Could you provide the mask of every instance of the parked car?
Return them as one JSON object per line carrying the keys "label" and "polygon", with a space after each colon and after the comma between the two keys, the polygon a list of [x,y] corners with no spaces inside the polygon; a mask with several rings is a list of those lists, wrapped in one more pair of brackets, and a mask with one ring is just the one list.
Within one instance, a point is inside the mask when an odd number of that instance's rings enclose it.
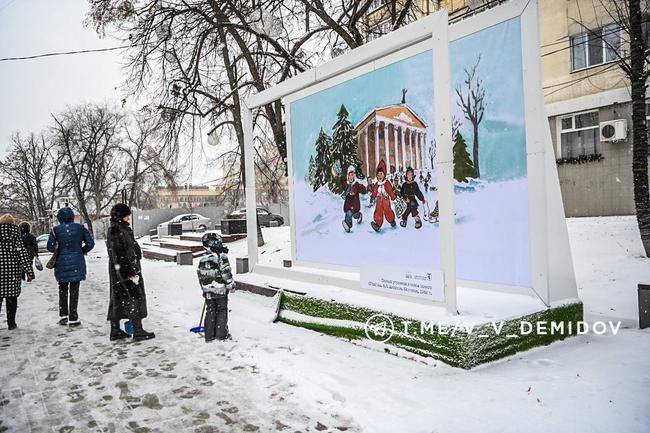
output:
{"label": "parked car", "polygon": [[43,234],[41,235],[40,235],[36,238],[38,246],[38,252],[41,253],[48,252],[47,249],[47,243],[49,236],[49,234]]}
{"label": "parked car", "polygon": [[[257,209],[257,215],[259,222],[261,226],[270,227],[272,221],[276,221],[279,227],[284,224],[284,220],[282,216],[277,214],[272,213],[268,210],[259,206]],[[227,215],[227,218],[236,219],[244,219],[246,216],[246,209],[242,208],[231,213]]]}
{"label": "parked car", "polygon": [[182,224],[182,231],[203,231],[214,228],[214,224],[212,220],[199,214],[182,214],[175,217],[171,220],[162,224],[167,224],[171,223],[175,224],[179,223]]}

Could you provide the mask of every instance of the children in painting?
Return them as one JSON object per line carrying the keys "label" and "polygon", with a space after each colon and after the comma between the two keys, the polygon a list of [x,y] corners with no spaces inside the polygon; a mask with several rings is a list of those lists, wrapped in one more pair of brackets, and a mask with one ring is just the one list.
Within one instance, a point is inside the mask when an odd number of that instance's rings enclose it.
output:
{"label": "children in painting", "polygon": [[221,236],[215,233],[206,233],[202,238],[203,246],[211,253],[201,258],[197,271],[198,278],[202,289],[206,307],[204,327],[206,343],[216,339],[225,340],[231,338],[228,329],[228,293],[234,291],[235,286],[227,254],[228,248],[224,246]]}
{"label": "children in painting", "polygon": [[426,204],[426,200],[420,189],[418,184],[415,180],[415,176],[413,168],[409,167],[406,172],[406,181],[402,184],[400,192],[401,197],[405,200],[407,207],[401,217],[400,225],[406,228],[408,216],[411,215],[415,220],[415,228],[417,229],[421,228],[422,224],[418,210],[418,199]]}
{"label": "children in painting", "polygon": [[360,194],[366,194],[367,190],[365,186],[358,182],[356,175],[356,168],[352,165],[350,165],[347,170],[346,178],[343,182],[344,191],[341,195],[344,200],[344,205],[343,209],[344,213],[344,219],[342,223],[344,230],[349,233],[353,224],[353,218],[359,225],[362,221],[363,217],[360,211],[361,207],[360,202]]}
{"label": "children in painting", "polygon": [[391,207],[391,200],[395,200],[397,196],[390,182],[386,181],[386,166],[384,160],[381,160],[376,171],[376,181],[371,188],[371,196],[375,201],[376,205],[375,206],[374,219],[371,223],[372,228],[377,232],[381,229],[384,219],[394,228],[396,227],[395,215]]}

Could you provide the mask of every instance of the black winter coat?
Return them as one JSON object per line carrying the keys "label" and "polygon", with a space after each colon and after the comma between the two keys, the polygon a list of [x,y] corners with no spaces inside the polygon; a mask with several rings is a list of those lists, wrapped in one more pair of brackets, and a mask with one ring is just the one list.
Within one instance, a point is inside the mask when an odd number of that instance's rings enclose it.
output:
{"label": "black winter coat", "polygon": [[9,223],[0,224],[0,298],[20,296],[21,290],[21,280],[25,274],[34,279],[34,274],[31,261],[25,248],[17,226]]}
{"label": "black winter coat", "polygon": [[404,182],[401,188],[400,194],[405,201],[407,201],[407,205],[412,208],[418,208],[418,203],[417,199],[424,202],[424,196],[421,191],[417,182],[413,181],[414,182]]}
{"label": "black winter coat", "polygon": [[[134,319],[141,319],[147,317],[146,297],[144,283],[141,273],[140,261],[142,257],[140,248],[134,237],[132,230],[126,221],[112,221],[108,230],[106,242],[109,258],[110,299],[107,320]],[[137,285],[129,278],[139,276],[139,282]]]}
{"label": "black winter coat", "polygon": [[35,236],[29,232],[22,232],[21,235],[25,248],[28,254],[32,260],[38,256],[38,244],[37,240]]}

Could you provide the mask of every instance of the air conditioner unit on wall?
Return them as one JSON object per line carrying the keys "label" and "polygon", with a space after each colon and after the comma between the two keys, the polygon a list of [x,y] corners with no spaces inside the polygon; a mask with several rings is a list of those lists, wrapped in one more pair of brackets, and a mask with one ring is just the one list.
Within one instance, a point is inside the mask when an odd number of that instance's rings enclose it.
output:
{"label": "air conditioner unit on wall", "polygon": [[628,128],[627,130],[627,119],[617,119],[608,121],[600,122],[600,142],[615,142],[627,139]]}

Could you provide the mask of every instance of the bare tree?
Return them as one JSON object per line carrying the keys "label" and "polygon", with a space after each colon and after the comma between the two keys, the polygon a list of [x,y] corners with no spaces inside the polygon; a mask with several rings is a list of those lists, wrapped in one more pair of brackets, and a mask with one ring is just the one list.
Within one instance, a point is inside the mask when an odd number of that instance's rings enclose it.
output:
{"label": "bare tree", "polygon": [[[214,133],[227,137],[237,144],[237,151],[231,145],[224,145],[224,160],[228,160],[228,171],[234,171],[231,159],[236,156],[239,186],[226,185],[228,190],[240,194],[245,183],[243,130],[241,119],[244,99],[253,92],[259,92],[347,49],[361,46],[378,21],[390,20],[392,30],[417,18],[421,2],[408,1],[392,1],[373,13],[373,21],[369,21],[367,14],[372,4],[371,0],[348,2],[289,0],[246,1],[242,0],[158,0],[89,0],[91,10],[88,20],[100,34],[110,31],[132,46],[127,53],[128,93],[141,95],[145,90],[167,122],[166,142],[177,152],[180,144],[195,140],[194,127],[199,119],[209,120]],[[265,129],[286,169],[286,139],[281,101],[275,101],[264,106],[256,118],[257,126]]]}
{"label": "bare tree", "polygon": [[[648,131],[646,117],[646,92],[648,80],[650,76],[650,54],[648,40],[648,32],[650,28],[650,4],[644,0],[593,0],[593,7],[604,14],[594,14],[598,16],[605,16],[606,22],[587,23],[578,18],[573,21],[581,26],[590,37],[604,43],[609,54],[614,56],[616,63],[628,80],[631,90],[632,112],[632,159],[633,187],[636,216],[642,242],[646,256],[650,257],[650,194],[648,172]],[[616,29],[610,31],[621,35],[620,39],[607,37],[603,32],[604,24],[615,24]],[[622,48],[629,47],[629,52]]]}
{"label": "bare tree", "polygon": [[54,123],[52,130],[54,143],[65,158],[67,174],[71,183],[71,189],[74,194],[78,209],[92,234],[92,220],[98,219],[119,193],[127,174],[126,165],[120,156],[122,116],[103,105],[83,105],[73,107],[58,115],[53,115]]}
{"label": "bare tree", "polygon": [[475,169],[476,177],[480,179],[479,148],[479,126],[483,119],[485,110],[485,100],[486,92],[482,81],[477,74],[477,70],[482,56],[480,54],[473,65],[465,69],[465,78],[463,82],[463,86],[459,85],[456,88],[456,93],[458,97],[457,105],[462,109],[466,119],[471,122],[473,130],[473,145],[472,158]]}
{"label": "bare tree", "polygon": [[127,162],[127,178],[130,182],[127,203],[131,206],[135,205],[139,208],[153,207],[155,203],[155,190],[158,185],[164,184],[170,187],[175,187],[179,170],[175,160],[169,155],[170,149],[161,139],[160,128],[160,119],[147,108],[130,117],[125,129],[126,140],[120,146],[120,151],[124,156]]}
{"label": "bare tree", "polygon": [[67,189],[68,183],[63,168],[63,157],[46,137],[42,134],[38,135],[31,133],[25,138],[18,133],[14,133],[11,138],[12,142],[5,158],[0,164],[0,175],[5,186],[5,192],[8,198],[8,205],[18,214],[36,224],[39,230],[43,231],[47,229],[47,222],[56,197]]}

